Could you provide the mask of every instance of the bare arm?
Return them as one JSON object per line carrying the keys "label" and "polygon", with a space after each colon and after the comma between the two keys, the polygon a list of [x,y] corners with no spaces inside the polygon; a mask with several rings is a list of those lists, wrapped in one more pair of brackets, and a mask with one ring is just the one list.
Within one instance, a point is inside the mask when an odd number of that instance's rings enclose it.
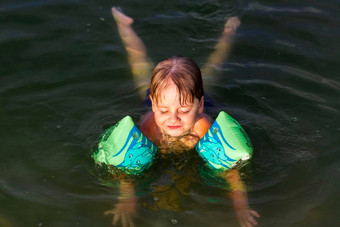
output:
{"label": "bare arm", "polygon": [[133,216],[136,216],[137,212],[137,198],[135,195],[134,185],[128,182],[121,181],[120,188],[120,195],[118,199],[118,202],[113,209],[104,212],[104,215],[113,214],[113,218],[112,225],[116,225],[117,224],[119,220],[121,220],[123,227],[134,227]]}
{"label": "bare arm", "polygon": [[230,170],[223,173],[222,176],[230,185],[231,189],[230,196],[233,202],[233,206],[238,220],[241,226],[253,226],[257,225],[257,220],[256,222],[255,217],[259,218],[260,216],[256,211],[249,209],[248,200],[245,188],[243,182],[241,181],[240,176],[238,170],[232,169],[234,170]]}

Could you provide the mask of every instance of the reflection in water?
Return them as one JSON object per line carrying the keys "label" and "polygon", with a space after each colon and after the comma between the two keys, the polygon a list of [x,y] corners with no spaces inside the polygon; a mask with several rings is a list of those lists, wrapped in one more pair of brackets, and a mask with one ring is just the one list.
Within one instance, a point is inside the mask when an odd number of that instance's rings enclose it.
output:
{"label": "reflection in water", "polygon": [[176,153],[165,153],[161,152],[158,156],[156,162],[158,162],[158,168],[150,170],[159,173],[155,180],[150,185],[152,193],[153,201],[150,203],[145,202],[143,205],[148,208],[154,210],[185,211],[193,208],[184,203],[192,188],[199,179],[197,168],[198,164],[197,154],[192,150],[188,150],[188,151]]}

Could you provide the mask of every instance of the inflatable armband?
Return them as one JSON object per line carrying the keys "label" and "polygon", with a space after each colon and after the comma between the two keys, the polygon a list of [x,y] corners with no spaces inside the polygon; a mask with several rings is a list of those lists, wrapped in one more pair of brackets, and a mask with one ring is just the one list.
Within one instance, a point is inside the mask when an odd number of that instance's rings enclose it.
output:
{"label": "inflatable armband", "polygon": [[154,155],[158,148],[146,137],[142,133],[136,126],[130,116],[126,116],[116,124],[107,129],[101,138],[98,147],[98,151],[93,155],[93,159],[98,163],[104,163],[108,165],[113,165],[127,173],[137,174],[141,172],[150,166],[152,162]]}
{"label": "inflatable armband", "polygon": [[238,122],[226,113],[222,111],[218,116],[208,131],[200,141],[196,145],[196,149],[200,155],[212,168],[226,170],[231,168],[236,165],[239,160],[246,160],[252,157],[253,151],[250,140],[245,132]]}

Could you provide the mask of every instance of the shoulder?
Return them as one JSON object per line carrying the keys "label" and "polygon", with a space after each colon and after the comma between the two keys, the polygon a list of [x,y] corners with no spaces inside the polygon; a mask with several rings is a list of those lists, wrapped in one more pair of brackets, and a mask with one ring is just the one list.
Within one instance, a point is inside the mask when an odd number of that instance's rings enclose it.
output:
{"label": "shoulder", "polygon": [[208,115],[204,113],[201,113],[197,118],[196,122],[193,128],[193,130],[201,139],[209,129],[211,126],[213,122],[212,118]]}
{"label": "shoulder", "polygon": [[140,118],[138,125],[138,127],[143,134],[149,139],[156,144],[157,144],[158,139],[159,135],[159,130],[157,126],[155,121],[154,114],[152,111],[149,111]]}
{"label": "shoulder", "polygon": [[155,121],[154,118],[154,116],[152,115],[154,115],[152,111],[150,111],[148,112],[141,117],[138,124],[139,126],[140,127],[145,126],[149,123],[153,121]]}

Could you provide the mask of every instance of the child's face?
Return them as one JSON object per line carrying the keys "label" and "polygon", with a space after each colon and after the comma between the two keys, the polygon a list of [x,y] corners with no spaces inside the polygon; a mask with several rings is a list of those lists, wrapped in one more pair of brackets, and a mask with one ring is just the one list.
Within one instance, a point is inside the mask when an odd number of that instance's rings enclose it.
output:
{"label": "child's face", "polygon": [[178,89],[175,84],[171,83],[168,87],[161,92],[161,98],[160,96],[157,105],[151,97],[152,104],[152,108],[157,126],[164,132],[168,135],[177,137],[179,136],[186,135],[191,129],[194,125],[196,121],[198,115],[203,112],[204,103],[202,98],[200,102],[196,97],[193,103],[189,102],[181,106],[179,99],[179,94]]}

